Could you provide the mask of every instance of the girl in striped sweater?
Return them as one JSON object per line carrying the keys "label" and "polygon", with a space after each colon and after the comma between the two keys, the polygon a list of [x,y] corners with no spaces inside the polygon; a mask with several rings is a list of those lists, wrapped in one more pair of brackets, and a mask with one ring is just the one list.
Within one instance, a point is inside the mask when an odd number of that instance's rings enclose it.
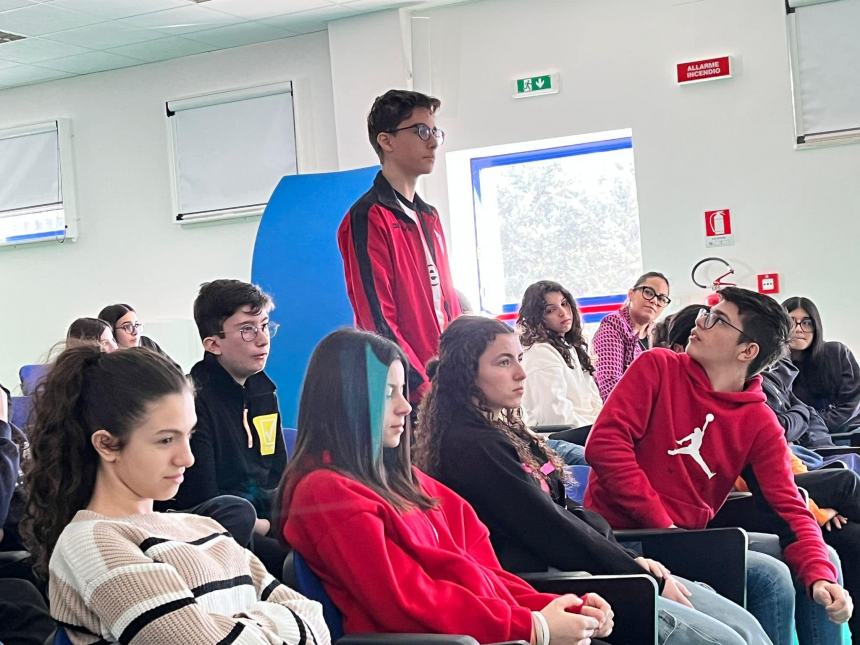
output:
{"label": "girl in striped sweater", "polygon": [[239,546],[219,524],[210,519],[193,515],[153,512],[153,501],[173,498],[182,482],[184,470],[194,464],[189,442],[196,422],[192,390],[184,376],[169,360],[141,347],[105,355],[93,346],[68,349],[57,360],[35,405],[35,425],[31,439],[32,460],[27,476],[30,499],[24,527],[38,572],[48,573],[51,613],[75,643],[277,643],[326,645],[330,640],[318,605],[276,581],[253,554]]}

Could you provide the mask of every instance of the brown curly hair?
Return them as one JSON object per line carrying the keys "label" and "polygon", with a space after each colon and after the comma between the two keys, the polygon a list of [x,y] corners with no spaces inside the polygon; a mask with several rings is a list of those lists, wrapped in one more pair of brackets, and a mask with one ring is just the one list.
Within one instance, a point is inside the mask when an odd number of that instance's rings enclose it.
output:
{"label": "brown curly hair", "polygon": [[91,443],[91,435],[101,428],[117,438],[121,450],[130,434],[147,413],[148,404],[166,395],[192,390],[186,377],[167,359],[145,348],[132,348],[110,354],[102,353],[98,347],[82,346],[68,349],[60,355],[36,395],[30,439],[30,458],[25,470],[25,488],[30,492],[25,515],[21,522],[21,534],[34,559],[34,571],[46,578],[51,554],[62,531],[79,510],[86,508],[93,493],[100,459]]}
{"label": "brown curly hair", "polygon": [[[480,357],[498,335],[515,333],[512,329],[498,320],[477,316],[461,316],[452,322],[440,337],[439,356],[427,365],[432,387],[422,401],[419,411],[412,462],[429,474],[438,476],[440,445],[444,433],[462,431],[458,421],[465,414],[502,432],[515,448],[520,461],[529,468],[531,475],[538,480],[547,478],[540,470],[545,461],[551,462],[559,476],[565,478],[564,463],[546,444],[544,439],[527,428],[523,422],[520,409],[505,409],[498,416],[488,407],[483,393],[476,385]],[[532,448],[544,459],[543,464],[535,455]]]}
{"label": "brown curly hair", "polygon": [[[522,345],[526,348],[538,343],[547,343],[558,351],[569,368],[574,369],[571,349],[575,351],[581,369],[588,374],[593,374],[595,370],[588,352],[588,346],[582,334],[582,321],[575,299],[560,283],[548,280],[543,280],[532,284],[525,291],[518,315],[517,324]],[[545,295],[554,292],[562,295],[570,305],[573,322],[570,330],[563,336],[547,328],[544,322],[544,314],[546,306]]]}

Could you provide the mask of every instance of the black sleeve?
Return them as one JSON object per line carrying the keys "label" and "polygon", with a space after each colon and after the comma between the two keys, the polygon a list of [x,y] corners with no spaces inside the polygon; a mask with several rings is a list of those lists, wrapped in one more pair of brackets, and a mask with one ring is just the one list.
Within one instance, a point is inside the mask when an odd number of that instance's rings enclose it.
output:
{"label": "black sleeve", "polygon": [[857,414],[860,407],[860,368],[852,352],[844,345],[838,343],[838,357],[834,355],[833,360],[839,362],[831,368],[835,371],[839,369],[840,375],[835,390],[835,398],[827,409],[820,411],[820,415],[831,432],[840,430]]}
{"label": "black sleeve", "polygon": [[218,488],[215,452],[214,445],[214,429],[208,408],[203,401],[202,397],[198,397],[195,403],[197,418],[197,424],[191,440],[191,449],[195,459],[194,465],[186,469],[183,482],[180,486],[174,501],[169,503],[169,507],[181,510],[188,509],[223,493]]}
{"label": "black sleeve", "polygon": [[802,438],[807,434],[810,416],[810,412],[815,412],[811,408],[797,398],[793,393],[789,392],[790,407],[780,412],[774,410],[776,414],[777,418],[785,433],[786,440],[790,442],[795,442],[802,443]]}
{"label": "black sleeve", "polygon": [[494,430],[474,431],[470,428],[468,445],[455,445],[462,459],[446,461],[444,482],[466,499],[483,516],[490,517],[510,535],[519,540],[523,547],[541,556],[549,565],[565,571],[586,570],[593,574],[641,574],[645,571],[622,546],[591,526],[587,519],[608,526],[602,517],[592,518],[588,511],[574,514],[554,502],[548,493],[544,492],[523,469],[514,448],[501,433]]}

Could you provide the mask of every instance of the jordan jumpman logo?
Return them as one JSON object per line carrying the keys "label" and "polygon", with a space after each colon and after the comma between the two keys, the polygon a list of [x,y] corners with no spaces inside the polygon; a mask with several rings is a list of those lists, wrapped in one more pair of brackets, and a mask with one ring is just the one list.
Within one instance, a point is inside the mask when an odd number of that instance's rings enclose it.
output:
{"label": "jordan jumpman logo", "polygon": [[710,413],[706,413],[705,422],[702,428],[696,427],[691,434],[681,439],[676,440],[676,444],[681,445],[689,441],[689,445],[672,450],[667,451],[669,455],[685,454],[691,456],[707,475],[709,479],[714,477],[716,473],[712,472],[702,457],[700,451],[708,424],[714,420],[714,415]]}

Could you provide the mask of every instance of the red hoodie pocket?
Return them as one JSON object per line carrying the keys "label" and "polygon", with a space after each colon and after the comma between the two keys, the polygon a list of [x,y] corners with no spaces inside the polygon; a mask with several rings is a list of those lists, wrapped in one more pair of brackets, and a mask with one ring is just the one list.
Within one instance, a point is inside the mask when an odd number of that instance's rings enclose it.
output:
{"label": "red hoodie pocket", "polygon": [[700,502],[697,503],[690,498],[684,499],[657,490],[664,507],[676,525],[683,528],[690,529],[699,529],[704,528],[713,517],[713,512],[711,508]]}

